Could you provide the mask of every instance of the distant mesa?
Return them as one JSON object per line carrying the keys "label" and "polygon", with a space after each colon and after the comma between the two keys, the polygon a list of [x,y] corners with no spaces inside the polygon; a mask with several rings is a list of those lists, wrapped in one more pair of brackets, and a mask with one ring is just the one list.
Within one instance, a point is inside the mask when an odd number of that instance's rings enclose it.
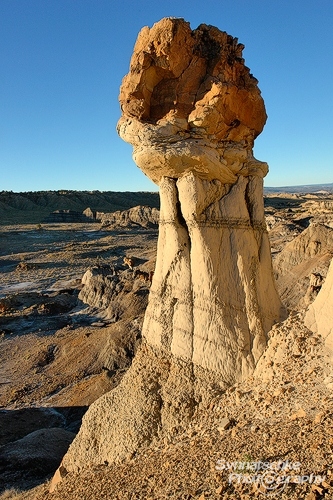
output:
{"label": "distant mesa", "polygon": [[[49,220],[53,222],[67,222],[74,220],[81,222],[89,222],[89,219],[99,219],[99,213],[109,213],[127,210],[138,205],[159,208],[159,196],[157,192],[144,192],[86,191],[47,191],[25,192],[17,193],[5,191],[0,191],[0,225],[17,224],[38,224]],[[88,219],[82,219],[82,213],[88,217]],[[74,216],[79,214],[79,218]],[[54,211],[57,215],[53,215]]]}
{"label": "distant mesa", "polygon": [[315,184],[305,185],[285,186],[273,187],[265,186],[264,191],[265,194],[282,193],[297,193],[301,194],[312,193],[320,194],[324,195],[333,192],[333,183],[327,183],[323,184]]}

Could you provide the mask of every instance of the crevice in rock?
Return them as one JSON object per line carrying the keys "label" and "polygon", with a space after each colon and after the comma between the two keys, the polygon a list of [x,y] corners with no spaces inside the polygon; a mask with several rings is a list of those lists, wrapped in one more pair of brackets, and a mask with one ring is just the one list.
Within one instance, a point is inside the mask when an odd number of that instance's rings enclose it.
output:
{"label": "crevice in rock", "polygon": [[247,183],[244,194],[245,194],[245,202],[247,207],[250,223],[253,229],[254,229],[253,207],[253,203],[249,192],[250,188],[250,184],[249,179],[247,179]]}

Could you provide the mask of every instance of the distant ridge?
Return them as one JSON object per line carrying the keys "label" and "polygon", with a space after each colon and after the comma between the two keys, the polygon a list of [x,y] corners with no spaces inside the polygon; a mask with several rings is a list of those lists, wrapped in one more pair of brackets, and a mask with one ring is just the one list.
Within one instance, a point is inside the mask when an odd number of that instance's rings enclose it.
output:
{"label": "distant ridge", "polygon": [[[102,191],[97,190],[91,191],[57,190],[59,191],[46,191],[24,192],[0,191],[0,225],[17,224],[40,224],[51,213],[59,210],[64,211],[70,210],[82,213],[88,207],[97,212],[112,213],[112,212],[128,210],[136,206],[141,205],[159,209],[159,196],[158,192],[124,192]],[[292,186],[270,187],[265,187],[263,193],[267,195],[281,193],[300,194],[333,192],[333,183],[327,183],[325,184],[319,184]]]}
{"label": "distant ridge", "polygon": [[327,183],[325,184],[316,184],[304,185],[292,186],[270,187],[264,187],[264,194],[279,193],[306,193],[327,192],[333,192],[333,183]]}
{"label": "distant ridge", "polygon": [[159,196],[158,192],[124,192],[102,191],[85,191],[60,190],[56,191],[47,191],[25,192],[16,193],[11,191],[4,191],[0,192],[0,225],[15,224],[36,224],[40,223],[51,213],[57,211],[71,211],[82,212],[89,207],[94,211],[110,213],[120,210],[127,210],[135,206],[142,205],[146,205],[155,208],[159,208]]}

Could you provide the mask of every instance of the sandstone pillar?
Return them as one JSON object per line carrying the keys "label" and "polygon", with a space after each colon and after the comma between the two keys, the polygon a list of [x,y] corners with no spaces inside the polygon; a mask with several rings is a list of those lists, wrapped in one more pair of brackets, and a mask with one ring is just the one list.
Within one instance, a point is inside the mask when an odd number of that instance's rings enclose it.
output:
{"label": "sandstone pillar", "polygon": [[92,464],[110,463],[127,459],[154,440],[183,432],[200,404],[208,406],[214,394],[251,373],[266,344],[266,335],[273,323],[280,320],[281,304],[274,285],[269,244],[264,218],[263,197],[263,178],[267,172],[267,164],[254,159],[252,152],[255,137],[261,132],[266,120],[265,108],[256,81],[242,59],[242,47],[237,40],[214,27],[203,25],[192,31],[188,23],[181,19],[168,18],[140,32],[134,51],[129,74],[124,78],[120,94],[123,115],[118,124],[119,135],[134,146],[133,157],[143,172],[159,185],[161,200],[160,227],[156,266],[143,328],[144,343],[138,351],[130,368],[118,386],[91,405],[83,420],[80,431],[63,460],[63,470],[79,470]]}
{"label": "sandstone pillar", "polygon": [[123,81],[119,97],[123,114],[118,124],[118,132],[123,139],[133,145],[133,157],[139,168],[160,187],[161,206],[160,227],[156,267],[142,334],[149,345],[185,361],[217,373],[229,384],[252,372],[266,345],[266,335],[273,323],[280,320],[282,310],[273,279],[270,249],[264,218],[263,195],[263,178],[268,170],[267,164],[256,160],[252,152],[255,137],[261,132],[266,120],[264,103],[255,79],[244,64],[242,53],[243,46],[236,39],[211,26],[201,25],[194,31],[183,19],[166,18],[150,28],[143,28],[138,37],[131,62],[130,71]]}

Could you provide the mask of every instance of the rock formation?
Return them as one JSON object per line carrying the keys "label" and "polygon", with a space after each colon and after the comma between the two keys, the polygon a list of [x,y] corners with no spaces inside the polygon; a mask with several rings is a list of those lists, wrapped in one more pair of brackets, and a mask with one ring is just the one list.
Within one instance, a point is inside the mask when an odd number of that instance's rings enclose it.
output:
{"label": "rock formation", "polygon": [[144,312],[147,305],[148,287],[142,287],[137,284],[134,279],[134,271],[128,270],[121,270],[113,266],[105,265],[91,266],[83,276],[82,281],[83,287],[79,294],[79,299],[90,307],[98,310],[100,316],[115,322],[125,315],[129,320],[133,314],[135,316]]}
{"label": "rock formation", "polygon": [[111,213],[100,214],[100,218],[103,228],[114,229],[119,227],[136,228],[157,228],[159,219],[159,210],[156,208],[152,208],[148,206],[137,206],[130,209]]}
{"label": "rock formation", "polygon": [[333,359],[333,282],[333,261],[332,259],[326,279],[318,295],[314,301],[309,307],[304,320],[306,326],[315,333],[318,333],[324,337],[326,345],[332,354],[332,361]]}
{"label": "rock formation", "polygon": [[131,367],[117,387],[94,403],[86,414],[80,431],[63,460],[63,470],[77,470],[91,463],[109,463],[133,456],[137,450],[163,436],[166,440],[185,429],[199,405],[210,405],[213,395],[252,372],[266,345],[266,335],[273,324],[281,319],[282,307],[274,284],[269,243],[264,218],[263,193],[263,178],[267,172],[267,164],[257,161],[252,154],[254,139],[261,132],[266,120],[265,106],[255,79],[244,64],[242,53],[243,46],[234,38],[212,26],[200,25],[194,32],[183,19],[166,18],[153,26],[142,30],[135,45],[129,74],[124,78],[120,93],[123,115],[118,124],[119,135],[133,145],[136,164],[160,187],[160,227],[156,265],[143,327],[143,342],[134,359]]}
{"label": "rock formation", "polygon": [[143,28],[137,39],[128,75],[124,78],[120,93],[120,99],[123,115],[118,124],[119,135],[134,146],[133,158],[144,173],[159,185],[161,202],[160,228],[157,261],[143,332],[148,343],[179,358],[219,373],[225,381],[232,382],[245,376],[252,371],[266,344],[266,334],[274,322],[280,320],[281,306],[272,277],[270,249],[264,219],[263,194],[263,179],[268,169],[267,164],[256,160],[252,152],[255,137],[261,132],[266,120],[264,103],[255,79],[244,64],[242,53],[243,46],[234,38],[212,26],[201,25],[193,31],[185,20],[166,18],[150,28]]}
{"label": "rock formation", "polygon": [[308,306],[310,302],[314,299],[318,291],[310,288],[313,284],[311,281],[311,274],[319,274],[324,277],[326,276],[330,262],[332,258],[333,236],[333,229],[321,223],[311,223],[309,227],[304,230],[294,239],[286,244],[283,249],[277,256],[274,261],[274,270],[277,280],[277,284],[280,295],[285,305],[291,309],[299,309]]}

